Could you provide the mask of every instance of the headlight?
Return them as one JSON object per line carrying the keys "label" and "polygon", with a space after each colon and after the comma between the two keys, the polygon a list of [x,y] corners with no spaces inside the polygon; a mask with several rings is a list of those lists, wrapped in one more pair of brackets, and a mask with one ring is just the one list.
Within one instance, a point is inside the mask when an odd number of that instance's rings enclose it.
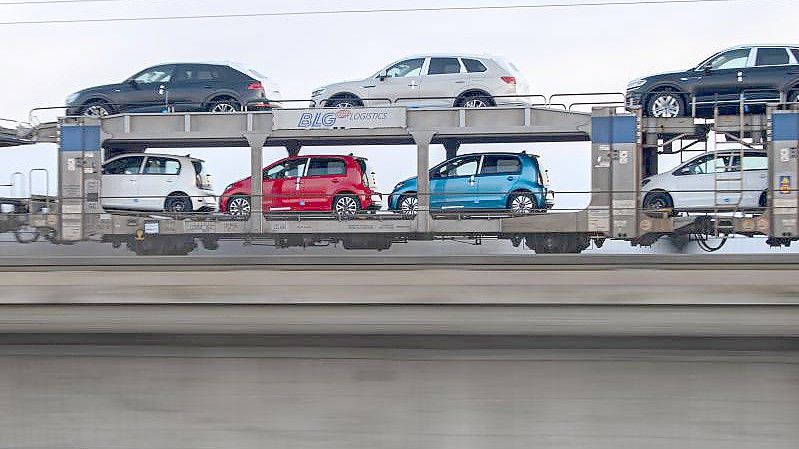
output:
{"label": "headlight", "polygon": [[80,93],[78,92],[77,92],[70,95],[66,98],[66,105],[70,105],[76,101]]}
{"label": "headlight", "polygon": [[326,91],[326,88],[319,88],[321,89],[317,89],[312,92],[312,97],[315,97],[323,95]]}
{"label": "headlight", "polygon": [[405,183],[404,182],[400,182],[395,186],[393,190],[395,191],[400,189],[400,188],[404,187]]}
{"label": "headlight", "polygon": [[628,91],[630,89],[635,89],[640,87],[646,84],[647,80],[645,79],[637,79],[628,83],[627,87]]}

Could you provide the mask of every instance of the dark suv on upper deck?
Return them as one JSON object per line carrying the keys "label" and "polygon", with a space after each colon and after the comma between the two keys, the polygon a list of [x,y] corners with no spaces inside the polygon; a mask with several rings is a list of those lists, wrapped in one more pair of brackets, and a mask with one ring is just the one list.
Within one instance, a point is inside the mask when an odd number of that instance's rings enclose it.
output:
{"label": "dark suv on upper deck", "polygon": [[639,106],[643,107],[643,115],[651,117],[677,117],[690,115],[695,101],[698,116],[711,116],[716,105],[724,112],[738,112],[741,98],[745,101],[744,113],[762,109],[766,103],[784,101],[799,102],[799,45],[745,45],[724,50],[710,57],[691,69],[649,76],[631,81],[627,87],[626,101],[628,109]]}
{"label": "dark suv on upper deck", "polygon": [[265,76],[252,69],[232,64],[178,63],[154,66],[143,70],[120,83],[93,87],[72,94],[66,99],[67,115],[103,116],[124,112],[161,112],[167,110],[179,112],[201,111],[214,112],[232,112],[244,109],[267,109],[279,106],[280,93],[278,88]]}

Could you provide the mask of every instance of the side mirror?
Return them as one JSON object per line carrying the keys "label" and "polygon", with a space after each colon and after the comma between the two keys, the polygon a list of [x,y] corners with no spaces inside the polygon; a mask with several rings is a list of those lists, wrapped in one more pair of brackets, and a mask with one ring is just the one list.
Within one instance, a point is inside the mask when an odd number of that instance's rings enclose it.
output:
{"label": "side mirror", "polygon": [[707,75],[711,74],[713,68],[712,63],[709,63],[704,66],[704,73]]}
{"label": "side mirror", "polygon": [[166,89],[165,85],[161,84],[159,87],[158,92],[159,95],[164,95],[166,91]]}
{"label": "side mirror", "polygon": [[140,86],[138,86],[138,82],[134,79],[130,78],[127,82],[132,88],[136,89]]}
{"label": "side mirror", "polygon": [[379,81],[385,81],[386,78],[388,78],[387,74],[384,70],[384,72],[381,72],[378,76]]}

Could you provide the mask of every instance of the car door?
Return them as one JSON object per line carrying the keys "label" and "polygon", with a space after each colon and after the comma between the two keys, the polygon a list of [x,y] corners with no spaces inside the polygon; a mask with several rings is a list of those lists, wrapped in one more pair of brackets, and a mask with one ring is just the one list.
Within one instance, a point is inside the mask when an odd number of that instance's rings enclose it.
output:
{"label": "car door", "polygon": [[514,186],[519,180],[522,169],[521,162],[518,156],[512,155],[502,155],[486,154],[483,159],[477,181],[478,204],[480,208],[497,209],[505,209],[508,205],[508,193],[512,191]]}
{"label": "car door", "polygon": [[[675,189],[669,192],[672,196],[676,209],[711,209],[717,206],[737,204],[739,192],[737,188],[733,189],[733,179],[739,178],[739,174],[730,169],[732,156],[728,154],[722,154],[717,157],[711,153],[694,160],[687,164],[682,168],[674,172],[676,178]],[[717,183],[720,191],[716,194]]]}
{"label": "car door", "polygon": [[431,177],[431,208],[444,209],[457,209],[474,208],[478,206],[477,183],[476,177],[481,155],[465,155],[448,161],[437,169],[435,175]]}
{"label": "car door", "polygon": [[457,95],[464,90],[468,80],[468,76],[463,68],[459,59],[452,57],[432,57],[424,74],[421,79],[420,96],[419,106],[453,106]]}
{"label": "car door", "polygon": [[277,211],[294,211],[302,209],[300,205],[303,200],[301,191],[303,179],[307,166],[308,158],[297,158],[285,161],[283,170],[279,173],[272,187],[273,196],[272,205],[270,210]]}
{"label": "car door", "polygon": [[780,88],[789,81],[789,71],[796,67],[791,67],[791,55],[786,47],[759,47],[755,49],[754,66],[746,69],[743,78],[745,96],[748,102],[763,105],[768,102],[778,102],[780,98]]}
{"label": "car door", "polygon": [[426,58],[413,58],[398,62],[389,67],[363,85],[366,97],[374,100],[365,102],[365,106],[388,106],[387,100],[402,105],[415,105],[418,101],[422,70],[426,67]]}
{"label": "car door", "polygon": [[137,208],[146,210],[157,211],[163,211],[167,195],[173,192],[187,190],[185,186],[180,185],[181,164],[177,159],[160,156],[148,156],[146,159],[136,184],[137,188]]}
{"label": "car door", "polygon": [[147,69],[131,77],[113,100],[123,105],[125,109],[132,112],[159,112],[164,110],[170,86],[170,82],[174,73],[175,65],[162,65]]}
{"label": "car door", "polygon": [[204,103],[211,93],[219,87],[220,71],[218,66],[203,64],[181,64],[177,66],[173,80],[170,84],[170,103],[173,104],[176,111],[194,111],[201,110]]}
{"label": "car door", "polygon": [[741,166],[743,170],[743,181],[744,189],[741,207],[748,208],[753,208],[758,207],[761,195],[768,188],[768,158],[766,153],[754,151],[746,151]]}
{"label": "car door", "polygon": [[145,158],[142,156],[128,156],[116,159],[107,162],[103,167],[101,204],[103,208],[118,209],[126,209],[134,207],[137,191],[136,185],[141,167]]}
{"label": "car door", "polygon": [[743,83],[746,68],[752,52],[752,48],[740,48],[724,52],[712,58],[696,70],[703,73],[698,79],[694,88],[694,93],[697,103],[708,106],[717,105],[736,105],[740,94],[744,88]]}
{"label": "car door", "polygon": [[285,168],[285,161],[279,161],[264,169],[262,178],[263,194],[262,202],[264,211],[268,211],[272,209],[283,202],[278,200],[279,193],[278,184],[282,190],[282,183],[277,183],[284,176]]}
{"label": "car door", "polygon": [[308,165],[306,176],[302,179],[301,186],[302,199],[299,206],[304,210],[323,211],[331,211],[333,194],[337,191],[339,186],[343,186],[346,182],[347,178],[346,162],[340,158],[331,157],[329,158],[311,158]]}

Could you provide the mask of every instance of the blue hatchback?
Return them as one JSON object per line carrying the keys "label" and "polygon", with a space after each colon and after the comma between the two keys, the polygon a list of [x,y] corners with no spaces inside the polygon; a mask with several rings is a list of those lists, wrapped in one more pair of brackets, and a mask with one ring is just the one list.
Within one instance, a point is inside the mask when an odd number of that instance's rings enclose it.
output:
{"label": "blue hatchback", "polygon": [[[450,210],[508,210],[516,214],[526,214],[551,207],[552,203],[547,200],[549,194],[536,156],[520,153],[484,153],[480,154],[467,154],[450,159],[430,169],[430,206],[433,211]],[[413,177],[398,183],[389,197],[389,209],[411,215],[415,214],[417,205],[417,179]]]}

